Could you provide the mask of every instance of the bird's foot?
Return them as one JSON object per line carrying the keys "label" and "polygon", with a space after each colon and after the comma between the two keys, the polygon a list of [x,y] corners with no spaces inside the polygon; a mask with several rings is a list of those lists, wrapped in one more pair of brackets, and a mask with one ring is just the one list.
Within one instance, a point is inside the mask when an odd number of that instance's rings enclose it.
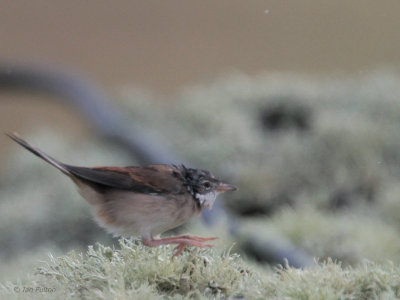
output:
{"label": "bird's foot", "polygon": [[201,242],[210,241],[218,239],[217,237],[202,237],[191,235],[182,235],[180,236],[176,236],[172,237],[162,238],[162,240],[166,241],[171,240],[173,241],[178,239],[182,239],[196,241]]}
{"label": "bird's foot", "polygon": [[212,237],[208,238],[189,235],[178,236],[158,239],[144,239],[143,242],[144,245],[152,247],[163,245],[172,244],[179,244],[174,250],[175,250],[173,257],[180,255],[186,246],[192,246],[202,248],[209,247],[213,247],[213,245],[204,243],[207,241],[216,240],[216,237]]}

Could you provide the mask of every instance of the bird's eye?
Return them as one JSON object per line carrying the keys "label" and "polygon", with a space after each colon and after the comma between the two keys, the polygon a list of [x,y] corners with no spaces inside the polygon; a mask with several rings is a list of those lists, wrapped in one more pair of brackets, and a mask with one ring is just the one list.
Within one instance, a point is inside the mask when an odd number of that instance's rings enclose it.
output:
{"label": "bird's eye", "polygon": [[211,187],[211,183],[207,181],[203,183],[204,187],[207,189],[209,189]]}

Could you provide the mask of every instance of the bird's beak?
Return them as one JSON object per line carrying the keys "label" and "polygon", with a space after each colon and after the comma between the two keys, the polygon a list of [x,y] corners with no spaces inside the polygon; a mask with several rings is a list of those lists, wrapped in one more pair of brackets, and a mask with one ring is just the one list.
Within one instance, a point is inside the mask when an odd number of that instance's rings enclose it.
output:
{"label": "bird's beak", "polygon": [[238,190],[238,188],[236,186],[224,183],[220,183],[217,190],[218,192],[222,192],[233,191]]}

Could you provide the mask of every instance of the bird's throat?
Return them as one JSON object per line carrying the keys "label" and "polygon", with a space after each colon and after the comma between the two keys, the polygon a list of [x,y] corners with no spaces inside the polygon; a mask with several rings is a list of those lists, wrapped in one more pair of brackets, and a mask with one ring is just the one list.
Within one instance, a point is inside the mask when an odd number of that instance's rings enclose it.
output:
{"label": "bird's throat", "polygon": [[201,194],[197,193],[196,192],[195,197],[199,202],[202,208],[207,208],[210,210],[211,210],[215,201],[217,194],[214,192],[210,192],[206,194]]}

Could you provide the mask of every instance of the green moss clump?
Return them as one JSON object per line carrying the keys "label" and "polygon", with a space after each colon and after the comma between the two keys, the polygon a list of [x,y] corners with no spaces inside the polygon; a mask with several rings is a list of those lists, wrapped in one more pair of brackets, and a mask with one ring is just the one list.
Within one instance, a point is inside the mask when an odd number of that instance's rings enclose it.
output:
{"label": "green moss clump", "polygon": [[271,299],[377,299],[398,299],[400,296],[400,271],[399,267],[389,263],[381,265],[370,262],[365,262],[357,268],[343,267],[338,263],[329,260],[322,263],[318,263],[315,267],[302,270],[292,269],[294,268],[279,269],[275,275],[269,277],[266,283],[267,291],[266,298]]}
{"label": "green moss clump", "polygon": [[105,296],[119,299],[143,293],[144,298],[164,296],[175,297],[188,296],[225,298],[231,296],[247,295],[252,298],[262,297],[262,277],[254,271],[236,254],[231,254],[229,250],[223,251],[211,249],[188,249],[180,256],[172,259],[172,247],[147,248],[137,241],[119,239],[120,249],[113,249],[99,244],[95,247],[90,246],[85,256],[72,251],[66,256],[58,258],[52,257],[50,263],[39,269],[37,277],[48,285],[60,286],[69,296],[78,296],[87,299],[94,299]]}

